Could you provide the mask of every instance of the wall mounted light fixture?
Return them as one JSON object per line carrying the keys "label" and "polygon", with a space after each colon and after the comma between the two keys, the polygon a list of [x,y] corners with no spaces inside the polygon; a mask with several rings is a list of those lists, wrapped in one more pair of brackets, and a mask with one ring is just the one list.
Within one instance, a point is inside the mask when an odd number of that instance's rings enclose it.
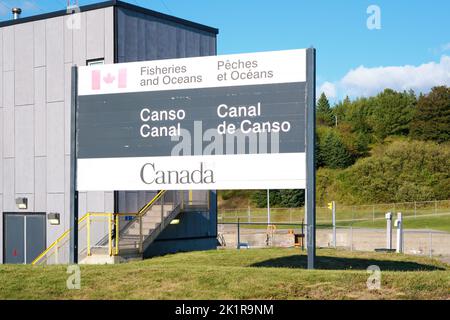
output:
{"label": "wall mounted light fixture", "polygon": [[51,225],[59,225],[60,223],[60,214],[58,213],[49,213],[48,216],[48,220]]}
{"label": "wall mounted light fixture", "polygon": [[28,202],[28,199],[24,197],[20,197],[15,199],[17,208],[20,209],[27,209],[28,205],[27,206]]}

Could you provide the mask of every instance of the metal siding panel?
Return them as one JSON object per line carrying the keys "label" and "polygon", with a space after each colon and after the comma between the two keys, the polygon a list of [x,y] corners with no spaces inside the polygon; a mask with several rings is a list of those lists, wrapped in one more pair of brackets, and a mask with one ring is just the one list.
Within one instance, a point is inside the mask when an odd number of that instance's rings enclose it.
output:
{"label": "metal siding panel", "polygon": [[125,60],[126,62],[131,61],[137,61],[138,56],[137,53],[137,45],[138,41],[137,37],[138,19],[134,17],[127,17],[125,21],[125,36],[121,39],[126,49]]}
{"label": "metal siding panel", "polygon": [[45,157],[35,157],[34,162],[35,170],[34,174],[35,174],[34,182],[35,184],[34,188],[35,192],[34,195],[35,199],[34,203],[35,211],[40,212],[47,212],[47,187],[46,189],[47,181],[46,177],[47,175],[47,162]]}
{"label": "metal siding panel", "polygon": [[138,202],[137,196],[137,192],[132,191],[128,191],[126,192],[125,193],[125,200],[126,204],[125,208],[125,212],[132,212],[130,213],[136,212],[139,210],[137,200]]}
{"label": "metal siding panel", "polygon": [[74,16],[70,15],[66,15],[68,16],[63,17],[64,23],[64,63],[71,63],[73,59],[73,29],[68,27]]}
{"label": "metal siding panel", "polygon": [[181,29],[177,29],[176,32],[177,53],[177,57],[181,57],[180,58],[186,57],[186,33],[185,31]]}
{"label": "metal siding panel", "polygon": [[47,67],[46,82],[47,102],[63,101],[64,97],[64,38],[64,32],[63,28],[64,24],[63,16],[46,20],[46,57]]}
{"label": "metal siding panel", "polygon": [[16,107],[15,114],[15,171],[16,193],[34,193],[34,121],[33,106],[22,106],[20,107]]}
{"label": "metal siding panel", "polygon": [[15,198],[14,163],[14,158],[3,159],[3,182],[2,180],[3,188],[3,212],[12,211],[16,211],[17,209],[15,202]]}
{"label": "metal siding panel", "polygon": [[104,192],[94,191],[87,193],[87,211],[90,212],[104,212]]}
{"label": "metal siding panel", "polygon": [[[0,29],[0,108],[4,107],[3,106],[3,31],[4,30]],[[1,144],[0,147],[2,147]]]}
{"label": "metal siding panel", "polygon": [[104,211],[110,213],[114,212],[114,193],[112,192],[105,192],[104,195]]}
{"label": "metal siding panel", "polygon": [[157,43],[157,38],[158,40],[157,31],[157,23],[153,21],[146,21],[146,26],[145,30],[146,32],[145,36],[146,42],[145,40],[146,46],[146,59],[150,60],[154,60],[157,59],[157,50],[158,52]]}
{"label": "metal siding panel", "polygon": [[14,71],[4,71],[3,74],[3,106],[4,108],[9,107],[14,107],[15,103],[15,94],[14,96],[15,90],[14,85],[15,79],[14,81],[15,77]]}
{"label": "metal siding panel", "polygon": [[123,10],[119,9],[117,9],[116,24],[117,22],[117,44],[116,42],[117,49],[117,53],[119,62],[123,62],[125,58],[125,46],[124,44],[125,40],[124,40],[126,33],[126,16]]}
{"label": "metal siding panel", "polygon": [[3,28],[3,71],[10,71],[14,69],[14,56],[15,58],[14,49],[14,41],[15,43],[14,34],[14,26],[9,26],[11,27],[7,27]]}
{"label": "metal siding panel", "polygon": [[80,28],[73,31],[73,61],[76,65],[80,66],[84,66],[86,63],[86,13],[80,13]]}
{"label": "metal siding panel", "polygon": [[44,67],[35,68],[34,74],[35,90],[34,120],[35,122],[34,126],[35,156],[46,156],[46,84],[45,80],[46,76],[46,71]]}
{"label": "metal siding panel", "polygon": [[186,43],[187,47],[186,51],[187,53],[187,57],[191,57],[200,56],[200,35],[197,33],[190,31],[186,31],[187,35],[186,39],[187,39]]}
{"label": "metal siding panel", "polygon": [[3,262],[3,239],[4,235],[3,234],[3,196],[0,192],[0,233],[1,231],[0,240],[0,264],[4,263]]}
{"label": "metal siding panel", "polygon": [[170,58],[177,58],[177,46],[176,42],[177,38],[177,33],[176,30],[178,29],[171,25],[166,25],[167,31],[167,38],[165,41],[164,45],[167,46],[167,56]]}
{"label": "metal siding panel", "polygon": [[87,59],[95,59],[104,57],[104,43],[105,35],[104,27],[105,29],[104,20],[104,11],[102,8],[101,10],[88,11],[86,14],[87,41]]}
{"label": "metal siding panel", "polygon": [[64,232],[69,228],[69,223],[68,225],[69,219],[68,215],[64,211],[64,193],[48,193],[47,196],[47,213],[60,213],[60,225],[51,225],[47,221],[47,247],[51,244]]}
{"label": "metal siding panel", "polygon": [[122,213],[126,212],[126,192],[124,191],[119,191],[118,194],[118,202],[119,212]]}
{"label": "metal siding panel", "polygon": [[157,25],[157,44],[156,42],[157,50],[157,59],[162,59],[171,58],[170,53],[168,50],[169,45],[168,36],[169,38],[168,26],[162,23],[158,22]]}
{"label": "metal siding panel", "polygon": [[33,39],[34,35],[33,23],[26,23],[24,24],[20,24],[15,27],[15,105],[28,105],[34,103],[34,76],[33,72],[34,62],[33,63],[34,55],[34,43]]}
{"label": "metal siding panel", "polygon": [[78,199],[79,208],[78,206],[79,212],[79,219],[87,213],[87,193],[85,192],[79,192],[78,197],[79,201]]}
{"label": "metal siding panel", "polygon": [[47,184],[48,192],[64,192],[64,102],[47,103],[47,168],[51,168],[47,173]]}
{"label": "metal siding panel", "polygon": [[[182,57],[189,57],[203,55],[211,55],[215,54],[215,35],[206,33],[202,30],[196,30],[191,27],[187,27],[177,23],[166,21],[140,13],[133,12],[119,7],[118,14],[118,54],[119,62],[127,62],[141,60],[149,60]],[[142,51],[141,40],[143,37],[145,44],[145,59],[142,58]],[[141,29],[146,32],[144,36],[140,34]],[[139,21],[145,21],[144,25]]]}
{"label": "metal siding panel", "polygon": [[110,63],[114,63],[114,7],[104,8],[105,14],[105,28],[104,26],[105,34],[105,47],[104,51],[105,63],[110,64]]}
{"label": "metal siding panel", "polygon": [[46,25],[45,20],[41,21],[37,21],[33,23],[34,29],[34,66],[37,67],[45,66],[46,62]]}
{"label": "metal siding panel", "polygon": [[[0,198],[3,191],[3,108],[0,108],[0,182],[1,180],[0,187]],[[2,210],[2,206],[0,206],[0,213]],[[0,227],[0,231],[2,230]],[[1,245],[0,247],[1,249]],[[1,258],[0,260],[1,262]]]}
{"label": "metal siding panel", "polygon": [[70,155],[71,151],[71,113],[72,115],[71,105],[72,101],[71,100],[72,89],[71,76],[71,69],[72,65],[69,63],[65,65],[65,88],[64,111],[64,151],[66,155]]}
{"label": "metal siding panel", "polygon": [[3,89],[4,94],[3,97],[3,157],[14,157],[14,122],[15,124],[14,117],[14,71],[3,72]]}
{"label": "metal siding panel", "polygon": [[141,19],[137,19],[137,28],[136,32],[137,40],[137,59],[143,61],[141,60],[146,60],[146,53],[145,28],[145,21]]}
{"label": "metal siding panel", "polygon": [[71,198],[70,189],[70,177],[71,169],[70,167],[71,163],[71,159],[70,155],[65,155],[64,158],[64,183],[65,203],[65,211],[70,217],[70,196]]}
{"label": "metal siding panel", "polygon": [[202,56],[206,56],[210,55],[209,44],[209,38],[204,36],[205,35],[200,35],[200,55]]}

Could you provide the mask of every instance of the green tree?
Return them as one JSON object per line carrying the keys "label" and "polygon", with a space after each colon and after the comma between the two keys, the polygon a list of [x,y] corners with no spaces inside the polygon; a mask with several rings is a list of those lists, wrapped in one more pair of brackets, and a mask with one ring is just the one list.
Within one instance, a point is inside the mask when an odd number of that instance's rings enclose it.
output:
{"label": "green tree", "polygon": [[450,87],[441,86],[439,87],[434,87],[428,95],[421,95],[418,100],[417,107],[414,113],[411,123],[411,136],[418,139],[425,140],[434,140],[439,142],[450,141]]}
{"label": "green tree", "polygon": [[328,100],[325,94],[323,93],[322,93],[318,101],[317,106],[316,117],[316,121],[318,125],[333,126],[334,122],[334,117]]}
{"label": "green tree", "polygon": [[[304,190],[296,189],[285,189],[281,190],[275,189],[277,190],[270,190],[270,207],[299,207],[304,205],[305,194]],[[263,208],[267,207],[267,190],[257,190],[253,192],[251,199],[254,205],[260,208]]]}
{"label": "green tree", "polygon": [[375,98],[371,99],[371,111],[370,122],[374,134],[376,138],[382,141],[389,135],[409,135],[409,128],[416,102],[416,98],[413,92],[399,92],[389,89],[385,89],[382,93],[378,94]]}
{"label": "green tree", "polygon": [[330,129],[326,131],[321,139],[320,150],[320,158],[324,166],[331,168],[345,168],[349,166],[353,163],[352,157],[349,151],[339,135],[335,130]]}

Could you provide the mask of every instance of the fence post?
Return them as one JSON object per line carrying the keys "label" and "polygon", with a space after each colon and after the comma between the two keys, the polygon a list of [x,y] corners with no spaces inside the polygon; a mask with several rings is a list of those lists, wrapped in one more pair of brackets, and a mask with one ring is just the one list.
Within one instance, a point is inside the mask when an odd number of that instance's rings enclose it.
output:
{"label": "fence post", "polygon": [[251,217],[250,206],[248,206],[247,211],[248,218],[248,222],[251,222]]}
{"label": "fence post", "polygon": [[89,256],[91,255],[90,242],[90,213],[88,213],[87,218],[87,255]]}
{"label": "fence post", "polygon": [[139,227],[139,252],[142,253],[143,251],[143,243],[142,232],[143,234],[142,229],[142,215],[140,214],[138,215]]}
{"label": "fence post", "polygon": [[237,249],[240,249],[240,218],[237,218]]}
{"label": "fence post", "polygon": [[429,231],[429,257],[432,258],[432,233],[433,232]]}
{"label": "fence post", "polygon": [[416,219],[417,211],[417,204],[415,200],[414,202],[414,216]]}
{"label": "fence post", "polygon": [[372,205],[372,212],[373,222],[374,224],[375,216],[375,205]]}
{"label": "fence post", "polygon": [[350,251],[353,251],[353,228],[354,227],[350,226]]}
{"label": "fence post", "polygon": [[333,247],[336,248],[336,205],[335,201],[332,201],[332,226],[333,228],[332,233]]}

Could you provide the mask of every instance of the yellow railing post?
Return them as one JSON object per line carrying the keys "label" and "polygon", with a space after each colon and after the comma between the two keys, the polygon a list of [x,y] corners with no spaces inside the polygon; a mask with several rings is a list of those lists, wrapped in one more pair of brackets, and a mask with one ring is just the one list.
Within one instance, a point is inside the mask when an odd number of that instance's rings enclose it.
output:
{"label": "yellow railing post", "polygon": [[189,202],[188,200],[189,205],[192,205],[193,199],[193,191],[191,190],[189,190],[188,196]]}
{"label": "yellow railing post", "polygon": [[207,207],[209,211],[210,208],[210,192],[212,191],[208,190],[206,191],[207,193],[207,201],[206,199],[207,203]]}
{"label": "yellow railing post", "polygon": [[112,256],[112,225],[113,221],[112,219],[112,215],[111,212],[108,216],[108,243],[109,255]]}
{"label": "yellow railing post", "polygon": [[143,247],[142,230],[142,215],[139,215],[139,252],[142,253],[143,251]]}
{"label": "yellow railing post", "polygon": [[88,213],[87,216],[87,255],[89,256],[91,255],[90,240],[90,213]]}
{"label": "yellow railing post", "polygon": [[119,215],[115,215],[115,231],[116,229],[115,240],[116,244],[115,245],[115,254],[118,255],[119,253],[119,236],[120,232],[119,223]]}
{"label": "yellow railing post", "polygon": [[181,197],[181,208],[183,209],[185,208],[184,203],[184,199],[185,195],[184,191],[180,191]]}

